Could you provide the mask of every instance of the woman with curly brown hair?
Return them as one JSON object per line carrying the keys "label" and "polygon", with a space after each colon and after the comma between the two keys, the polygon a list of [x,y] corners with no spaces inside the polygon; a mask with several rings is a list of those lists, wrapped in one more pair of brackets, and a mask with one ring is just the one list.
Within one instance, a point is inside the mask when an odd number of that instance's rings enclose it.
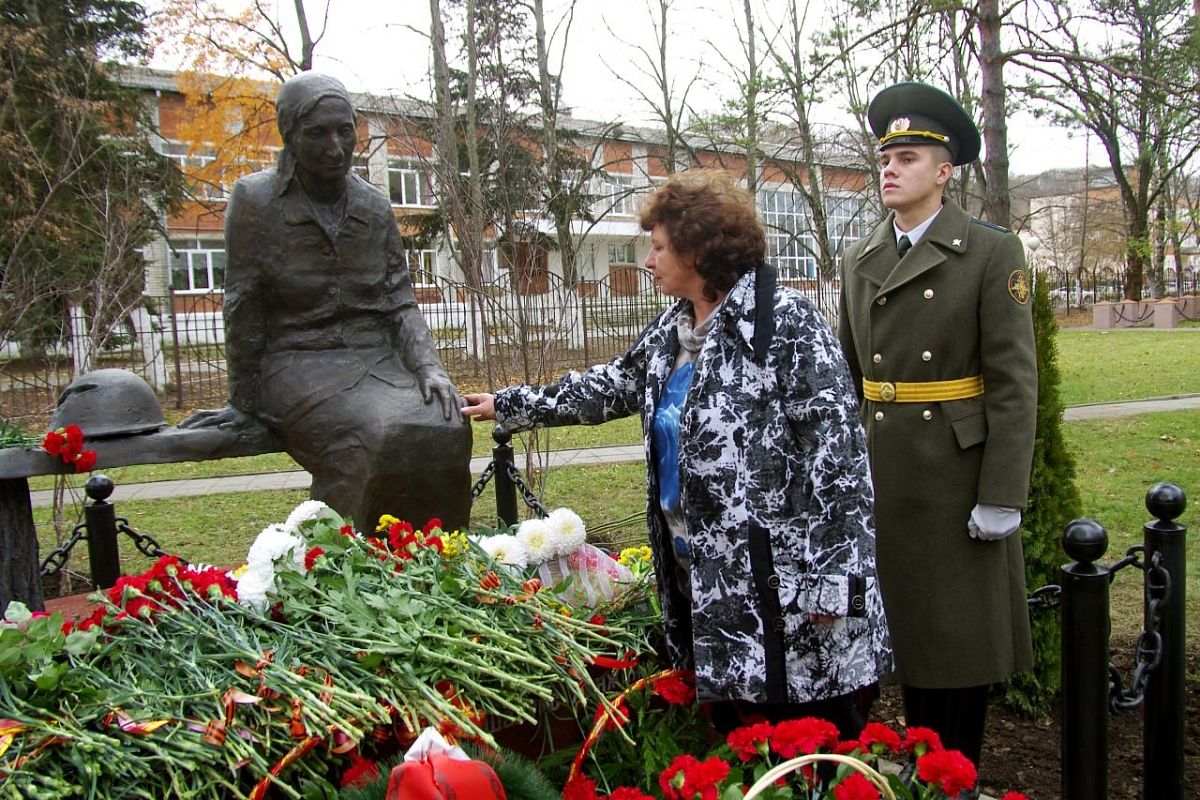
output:
{"label": "woman with curly brown hair", "polygon": [[714,721],[758,713],[772,720],[819,715],[837,723],[843,737],[855,736],[863,723],[852,702],[854,690],[872,683],[891,666],[890,643],[876,582],[872,491],[856,397],[838,341],[816,309],[797,291],[776,285],[774,268],[764,263],[765,237],[751,198],[728,174],[702,171],[673,176],[646,200],[638,220],[652,241],[646,264],[659,290],[679,300],[647,327],[625,355],[545,387],[515,386],[493,394],[468,394],[464,415],[496,420],[514,432],[540,425],[595,424],[637,413],[642,416],[648,468],[649,527],[670,663],[695,670],[699,700],[714,704]]}

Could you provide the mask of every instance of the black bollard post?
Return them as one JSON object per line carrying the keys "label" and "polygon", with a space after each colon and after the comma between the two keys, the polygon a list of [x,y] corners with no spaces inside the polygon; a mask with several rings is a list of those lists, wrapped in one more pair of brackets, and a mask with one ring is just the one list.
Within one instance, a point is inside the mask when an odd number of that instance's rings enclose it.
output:
{"label": "black bollard post", "polygon": [[1108,673],[1110,624],[1109,595],[1110,572],[1105,566],[1094,563],[1104,555],[1109,543],[1104,527],[1089,519],[1079,519],[1067,524],[1063,537],[1064,550],[1074,561],[1062,567],[1062,630],[1063,722],[1061,749],[1061,787],[1063,800],[1104,800],[1107,796],[1109,693]]}
{"label": "black bollard post", "polygon": [[113,481],[105,475],[93,475],[85,482],[85,492],[92,502],[84,506],[84,518],[87,529],[90,571],[94,589],[105,589],[114,586],[120,574],[115,507],[106,500],[112,494],[114,486]]}
{"label": "black bollard post", "polygon": [[[1168,483],[1161,483],[1148,490],[1145,506],[1156,519],[1144,525],[1144,552],[1147,571],[1145,590],[1145,630],[1159,630],[1162,638],[1161,662],[1151,673],[1146,684],[1143,733],[1144,761],[1144,797],[1159,800],[1182,800],[1184,788],[1184,756],[1186,549],[1186,526],[1174,522],[1186,509],[1186,498],[1181,487]],[[1165,587],[1153,586],[1153,566],[1156,556],[1168,577],[1165,603],[1160,600],[1157,627],[1152,623],[1151,595]]]}
{"label": "black bollard post", "polygon": [[503,426],[498,425],[493,428],[492,436],[496,444],[493,449],[493,457],[497,515],[504,524],[511,526],[516,524],[518,520],[516,486],[510,475],[510,470],[514,463],[513,450],[510,444],[512,436]]}

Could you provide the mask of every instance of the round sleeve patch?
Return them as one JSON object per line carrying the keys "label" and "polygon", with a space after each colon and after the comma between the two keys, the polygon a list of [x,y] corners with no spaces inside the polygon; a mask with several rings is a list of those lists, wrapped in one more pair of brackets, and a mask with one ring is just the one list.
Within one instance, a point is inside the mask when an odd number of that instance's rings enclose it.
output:
{"label": "round sleeve patch", "polygon": [[1011,297],[1018,303],[1022,305],[1028,303],[1030,296],[1030,289],[1025,271],[1021,268],[1012,272],[1008,279],[1008,291]]}

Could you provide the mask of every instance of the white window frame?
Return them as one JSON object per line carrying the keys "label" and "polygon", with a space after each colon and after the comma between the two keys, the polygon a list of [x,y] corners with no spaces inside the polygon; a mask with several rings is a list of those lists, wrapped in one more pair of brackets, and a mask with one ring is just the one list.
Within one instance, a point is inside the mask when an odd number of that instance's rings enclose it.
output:
{"label": "white window frame", "polygon": [[[188,238],[169,241],[169,283],[177,293],[194,294],[223,293],[226,264],[225,242],[217,238]],[[197,286],[195,278],[199,274],[204,274],[208,286]],[[181,273],[185,278],[186,287],[177,286],[176,276]]]}
{"label": "white window frame", "polygon": [[829,239],[835,250],[835,265],[840,269],[842,255],[847,247],[870,233],[867,225],[866,202],[861,194],[827,194],[826,201],[827,227]]}
{"label": "white window frame", "polygon": [[[432,181],[426,166],[417,160],[392,157],[388,158],[388,192],[393,207],[409,207],[430,208],[434,207],[434,199]],[[397,193],[400,201],[397,203]],[[399,181],[398,185],[394,182]]]}
{"label": "white window frame", "polygon": [[[608,262],[610,265],[623,266],[633,266],[637,264],[636,254],[636,250],[634,242],[631,241],[622,243],[610,243],[607,245],[608,251]],[[619,257],[619,251],[623,251],[627,257]]]}
{"label": "white window frame", "polygon": [[409,270],[411,283],[415,286],[434,286],[437,274],[437,267],[438,263],[436,250],[427,249],[410,249],[405,252],[406,261]]}
{"label": "white window frame", "polygon": [[813,254],[815,243],[811,231],[812,222],[804,195],[788,185],[761,188],[758,193],[757,204],[767,237],[767,257],[775,263],[781,280],[809,280],[817,277],[817,260]]}
{"label": "white window frame", "polygon": [[606,173],[601,179],[600,195],[604,209],[607,213],[618,215],[631,216],[636,212],[636,194],[633,174]]}

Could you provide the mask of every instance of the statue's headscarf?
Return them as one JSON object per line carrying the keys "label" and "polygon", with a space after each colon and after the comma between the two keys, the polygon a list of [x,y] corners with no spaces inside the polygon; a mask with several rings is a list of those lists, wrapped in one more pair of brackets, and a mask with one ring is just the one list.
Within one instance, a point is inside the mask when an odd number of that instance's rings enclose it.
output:
{"label": "statue's headscarf", "polygon": [[280,155],[278,170],[281,177],[280,191],[285,190],[295,170],[295,158],[288,146],[289,137],[294,131],[301,118],[315,107],[322,99],[333,97],[345,101],[353,113],[354,106],[350,94],[342,82],[331,76],[310,72],[303,72],[284,81],[275,101],[277,123],[284,145]]}

